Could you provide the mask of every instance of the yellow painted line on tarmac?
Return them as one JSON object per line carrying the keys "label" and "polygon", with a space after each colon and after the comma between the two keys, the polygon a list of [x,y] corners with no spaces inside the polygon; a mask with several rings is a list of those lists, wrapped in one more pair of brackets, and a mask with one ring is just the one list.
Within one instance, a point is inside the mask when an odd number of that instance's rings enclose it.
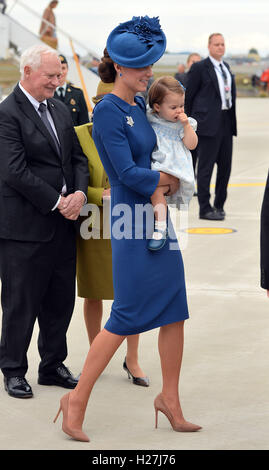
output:
{"label": "yellow painted line on tarmac", "polygon": [[246,187],[261,186],[265,186],[266,183],[264,182],[257,182],[255,183],[231,183],[227,185],[230,187]]}
{"label": "yellow painted line on tarmac", "polygon": [[[230,183],[229,182],[228,187],[248,187],[263,186],[263,187],[267,184],[264,182],[257,182],[255,183]],[[214,187],[215,187],[215,184],[212,184],[209,186]]]}
{"label": "yellow painted line on tarmac", "polygon": [[191,228],[184,230],[186,232],[190,234],[207,235],[213,235],[230,234],[236,232],[236,230],[230,228],[210,227],[194,227],[196,228]]}

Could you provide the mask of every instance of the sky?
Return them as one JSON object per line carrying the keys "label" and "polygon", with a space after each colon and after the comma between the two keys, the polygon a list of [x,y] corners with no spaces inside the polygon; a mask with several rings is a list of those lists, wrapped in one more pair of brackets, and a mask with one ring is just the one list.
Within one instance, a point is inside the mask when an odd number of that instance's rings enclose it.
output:
{"label": "sky", "polygon": [[[172,52],[198,52],[203,55],[207,55],[207,42],[209,34],[213,32],[221,32],[225,38],[227,54],[247,54],[250,48],[255,47],[262,56],[269,55],[269,0],[130,0],[60,0],[55,12],[58,27],[76,40],[98,55],[102,55],[109,32],[121,22],[127,21],[133,16],[159,16],[161,25],[167,37],[167,51]],[[41,14],[50,0],[6,0],[11,15],[34,33],[39,30],[39,20],[32,12]],[[59,49],[66,54],[71,53],[68,40],[64,35],[59,33]],[[30,8],[30,12],[18,4],[23,4]],[[82,49],[75,45],[77,52],[83,53]]]}

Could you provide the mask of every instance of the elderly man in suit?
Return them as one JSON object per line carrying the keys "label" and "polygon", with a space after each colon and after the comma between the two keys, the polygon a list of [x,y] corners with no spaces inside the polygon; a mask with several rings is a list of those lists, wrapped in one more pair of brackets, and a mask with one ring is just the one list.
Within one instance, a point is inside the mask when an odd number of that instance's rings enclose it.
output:
{"label": "elderly man in suit", "polygon": [[[198,124],[197,131],[199,140],[197,152],[198,156],[198,169],[197,173],[198,193],[198,198],[200,209],[200,218],[210,220],[223,220],[225,216],[224,206],[227,196],[227,188],[231,170],[233,138],[237,133],[236,126],[235,100],[236,96],[235,81],[227,63],[222,60],[225,50],[225,42],[221,33],[213,33],[209,38],[208,45],[209,57],[193,64],[188,74],[188,81],[186,93],[185,106],[186,113],[196,119]],[[215,162],[217,166],[217,172],[215,194],[213,208],[210,202],[210,183]]]}
{"label": "elderly man in suit", "polygon": [[21,57],[21,80],[12,92],[0,106],[0,274],[2,285],[2,333],[0,347],[0,366],[4,376],[5,390],[12,396],[19,398],[33,397],[33,392],[25,377],[28,368],[27,354],[36,318],[39,324],[38,347],[41,359],[39,367],[38,383],[42,385],[56,385],[68,388],[75,388],[77,381],[63,363],[67,356],[66,334],[73,311],[75,298],[75,273],[76,261],[75,222],[86,199],[89,174],[87,160],[78,142],[70,115],[64,104],[52,98],[61,76],[61,65],[57,52],[46,45],[30,47]]}

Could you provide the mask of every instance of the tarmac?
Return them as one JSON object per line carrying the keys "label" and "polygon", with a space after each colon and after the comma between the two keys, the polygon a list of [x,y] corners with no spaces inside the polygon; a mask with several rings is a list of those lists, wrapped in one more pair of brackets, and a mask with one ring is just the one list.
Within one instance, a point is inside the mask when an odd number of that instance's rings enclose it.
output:
{"label": "tarmac", "polygon": [[[234,139],[233,167],[229,187],[225,221],[215,223],[198,219],[198,198],[194,197],[190,205],[188,224],[189,228],[205,228],[204,233],[187,233],[184,229],[184,220],[178,232],[184,262],[190,317],[185,323],[185,345],[180,384],[181,403],[185,418],[202,426],[202,430],[196,433],[180,433],[174,432],[165,416],[159,413],[159,428],[155,429],[153,399],[161,391],[161,373],[157,347],[158,331],[154,330],[141,334],[139,352],[141,366],[150,378],[150,386],[146,388],[133,385],[122,368],[126,347],[125,341],[97,382],[88,406],[83,428],[92,440],[88,443],[76,442],[61,432],[61,418],[53,425],[53,419],[57,411],[60,397],[67,391],[55,386],[41,386],[37,384],[37,373],[39,358],[36,343],[38,330],[36,326],[28,354],[29,369],[26,377],[33,389],[34,399],[21,400],[9,397],[0,383],[0,450],[86,450],[90,451],[121,450],[269,450],[268,430],[269,426],[269,376],[268,372],[269,354],[269,301],[264,290],[260,288],[260,248],[259,244],[260,222],[260,211],[268,169],[269,127],[268,100],[260,98],[241,98],[237,101],[238,137]],[[75,309],[68,333],[69,354],[65,363],[75,375],[80,373],[89,346],[82,311],[82,299],[77,298]],[[104,323],[109,315],[111,302],[105,301],[104,306]],[[223,233],[211,233],[212,229],[229,229]]]}

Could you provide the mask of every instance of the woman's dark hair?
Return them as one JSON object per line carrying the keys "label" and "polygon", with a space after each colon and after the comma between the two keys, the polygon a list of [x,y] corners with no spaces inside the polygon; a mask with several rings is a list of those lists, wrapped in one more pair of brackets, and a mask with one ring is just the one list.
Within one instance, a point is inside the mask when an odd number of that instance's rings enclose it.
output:
{"label": "woman's dark hair", "polygon": [[114,67],[114,63],[110,57],[108,53],[106,47],[104,50],[104,54],[98,67],[99,76],[104,83],[110,83],[115,82],[116,75],[116,71]]}

